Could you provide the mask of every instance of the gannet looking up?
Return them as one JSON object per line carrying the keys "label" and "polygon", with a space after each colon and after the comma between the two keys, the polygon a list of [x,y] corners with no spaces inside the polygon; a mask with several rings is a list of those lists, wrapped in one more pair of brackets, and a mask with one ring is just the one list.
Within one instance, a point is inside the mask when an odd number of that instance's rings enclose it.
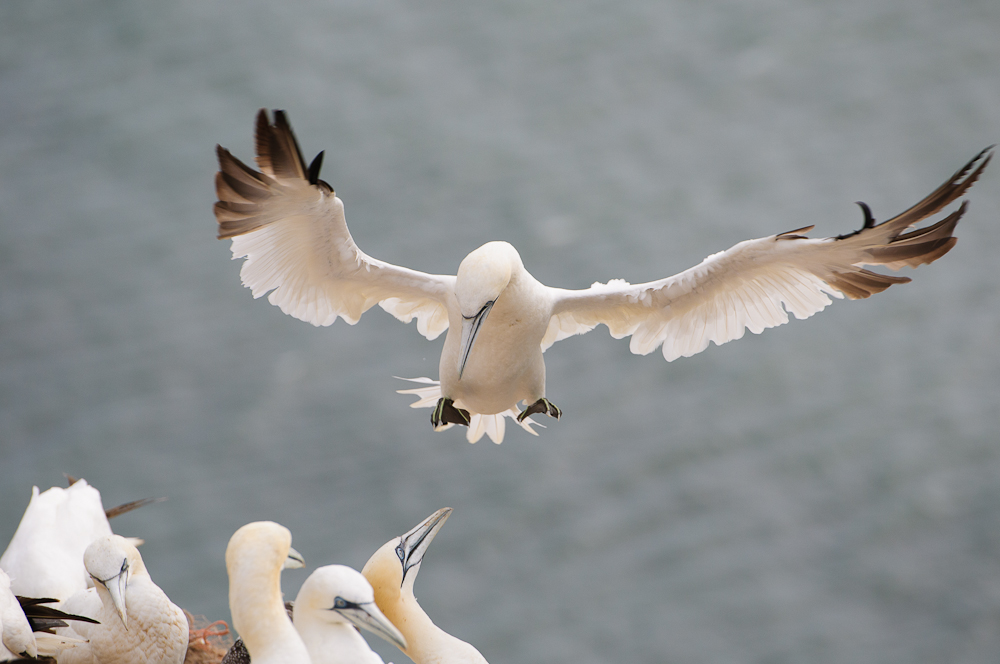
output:
{"label": "gannet looking up", "polygon": [[475,647],[445,632],[435,625],[419,605],[413,591],[414,582],[427,548],[451,513],[452,508],[442,508],[401,537],[392,539],[375,552],[363,568],[362,573],[374,589],[376,603],[388,619],[396,626],[406,639],[407,647],[402,651],[417,664],[486,664],[486,660]]}
{"label": "gannet looking up", "polygon": [[230,539],[225,556],[229,582],[229,602],[233,627],[243,641],[254,664],[309,664],[311,660],[304,643],[287,615],[281,593],[280,574],[283,569],[303,567],[303,557],[291,547],[291,535],[287,528],[273,522],[253,522],[238,529]]}
{"label": "gannet looking up", "polygon": [[90,643],[63,651],[58,658],[59,664],[131,664],[135,663],[180,664],[184,661],[189,639],[189,626],[183,611],[171,602],[167,596],[152,580],[137,549],[124,537],[113,535],[97,539],[88,546],[84,554],[84,564],[94,582],[94,588],[78,593],[64,603],[63,610],[99,620],[100,624],[94,625],[83,623],[74,624],[66,633],[88,639]]}
{"label": "gannet looking up", "polygon": [[381,657],[370,648],[355,626],[370,631],[405,651],[407,644],[402,634],[382,613],[376,604],[372,587],[362,574],[349,567],[341,565],[329,565],[316,569],[302,585],[294,602],[293,623],[309,653],[313,664],[383,664]]}
{"label": "gannet looking up", "polygon": [[366,255],[354,242],[345,221],[343,205],[330,185],[318,178],[323,152],[307,167],[284,112],[276,111],[273,126],[262,108],[256,119],[256,172],[217,145],[220,170],[216,175],[218,238],[231,238],[233,258],[247,258],[241,270],[242,283],[289,315],[316,325],[331,325],[339,316],[352,325],[375,303],[405,323],[417,318],[417,330],[430,340],[448,330],[439,366],[439,382],[418,378],[431,386],[408,391],[421,397],[413,406],[433,406],[432,425],[439,430],[453,424],[467,425],[470,443],[487,434],[497,443],[504,437],[504,417],[512,417],[532,434],[530,415],[539,413],[558,418],[562,411],[546,399],[543,351],[557,341],[606,324],[614,338],[631,336],[630,351],[645,355],[659,347],[668,361],[702,352],[711,341],[719,345],[787,322],[789,312],[802,320],[823,309],[835,298],[862,299],[910,279],[871,272],[863,266],[914,267],[939,259],[956,244],[951,234],[967,207],[966,203],[937,223],[905,232],[962,196],[979,177],[992,155],[986,148],[925,199],[890,220],[877,224],[864,203],[864,227],[854,233],[819,239],[803,236],[812,226],[739,243],[674,276],[634,286],[620,279],[579,291],[546,287],[527,273],[515,248],[504,242],[489,242],[466,256],[455,276],[429,274],[390,264]]}

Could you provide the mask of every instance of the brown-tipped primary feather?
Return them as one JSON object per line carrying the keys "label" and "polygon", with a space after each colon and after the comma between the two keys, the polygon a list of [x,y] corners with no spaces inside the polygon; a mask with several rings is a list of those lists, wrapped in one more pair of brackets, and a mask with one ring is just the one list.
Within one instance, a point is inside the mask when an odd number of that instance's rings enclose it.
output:
{"label": "brown-tipped primary feather", "polygon": [[258,165],[261,169],[277,178],[294,178],[307,179],[307,168],[296,139],[284,112],[280,110],[274,110],[274,124],[269,123],[266,109],[261,109],[257,115],[255,139]]}
{"label": "brown-tipped primary feather", "polygon": [[106,510],[105,512],[108,519],[111,519],[147,505],[165,501],[166,497],[154,498],[150,497],[124,503]]}
{"label": "brown-tipped primary feather", "polygon": [[[952,177],[924,199],[902,213],[876,227],[887,226],[898,227],[900,231],[915,223],[936,213],[944,207],[962,196],[978,179],[993,156],[992,145],[985,148],[955,173]],[[981,163],[973,170],[973,166],[981,159]],[[965,177],[971,170],[971,174]]]}

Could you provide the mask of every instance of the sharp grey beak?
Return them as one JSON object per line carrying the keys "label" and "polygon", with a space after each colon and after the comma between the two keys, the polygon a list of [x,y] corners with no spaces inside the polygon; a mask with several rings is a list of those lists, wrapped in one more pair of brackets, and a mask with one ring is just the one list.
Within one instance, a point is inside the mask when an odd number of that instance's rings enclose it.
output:
{"label": "sharp grey beak", "polygon": [[461,348],[458,372],[459,378],[461,378],[470,353],[483,323],[491,310],[495,301],[489,301],[480,309],[478,313],[471,317],[467,317],[463,316],[462,335],[460,344]]}
{"label": "sharp grey beak", "polygon": [[387,619],[374,602],[359,604],[347,601],[337,596],[333,609],[339,613],[346,619],[359,628],[367,630],[392,643],[404,651],[407,649],[407,643],[404,637],[394,625]]}
{"label": "sharp grey beak", "polygon": [[96,583],[104,587],[108,592],[113,605],[122,622],[127,632],[128,630],[128,623],[125,596],[129,573],[128,560],[124,559],[119,574],[107,579],[100,579],[96,577],[92,577]]}
{"label": "sharp grey beak", "polygon": [[404,583],[408,571],[420,564],[423,556],[431,542],[452,512],[452,508],[448,507],[439,510],[426,519],[412,530],[402,536],[396,548],[396,553],[399,558],[403,569],[402,575]]}
{"label": "sharp grey beak", "polygon": [[285,561],[284,562],[282,569],[297,569],[305,566],[304,557],[293,548],[290,548]]}

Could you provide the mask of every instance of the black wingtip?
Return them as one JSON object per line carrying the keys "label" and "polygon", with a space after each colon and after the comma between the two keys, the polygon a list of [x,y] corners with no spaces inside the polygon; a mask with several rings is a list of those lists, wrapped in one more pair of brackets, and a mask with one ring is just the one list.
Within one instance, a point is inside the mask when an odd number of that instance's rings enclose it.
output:
{"label": "black wingtip", "polygon": [[308,180],[310,184],[317,185],[325,151],[320,151],[309,165],[308,170]]}

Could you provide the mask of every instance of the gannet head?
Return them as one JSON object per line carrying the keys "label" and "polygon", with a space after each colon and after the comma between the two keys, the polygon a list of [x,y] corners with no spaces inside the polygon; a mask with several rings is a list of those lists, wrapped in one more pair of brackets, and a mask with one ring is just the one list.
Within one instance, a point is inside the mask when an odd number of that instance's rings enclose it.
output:
{"label": "gannet head", "polygon": [[467,360],[480,329],[493,306],[510,282],[515,270],[523,269],[523,264],[516,250],[508,242],[494,241],[483,245],[469,254],[460,264],[456,280],[455,293],[463,319],[458,370],[461,379]]}
{"label": "gannet head", "polygon": [[[367,562],[362,572],[373,588],[377,597],[382,593],[398,596],[405,585],[411,595],[414,581],[417,575],[422,558],[429,545],[452,512],[452,508],[445,507],[439,510],[401,537],[392,539],[381,547]],[[379,605],[383,607],[383,602],[379,601]]]}
{"label": "gannet head", "polygon": [[396,627],[388,620],[375,603],[374,591],[363,575],[352,568],[342,565],[329,565],[315,569],[302,586],[295,600],[294,622],[298,623],[306,613],[320,620],[331,623],[349,623],[373,633],[390,642],[405,651],[407,647],[406,640]]}
{"label": "gannet head", "polygon": [[239,575],[245,570],[254,570],[279,572],[283,569],[292,569],[304,567],[304,559],[291,545],[292,536],[288,529],[274,522],[262,521],[244,525],[234,533],[228,544],[225,557],[229,576]]}
{"label": "gannet head", "polygon": [[128,620],[126,600],[126,591],[130,578],[137,574],[145,573],[145,567],[139,552],[124,536],[112,535],[95,539],[84,552],[84,564],[103,602],[109,600],[120,618],[124,627],[128,631]]}

